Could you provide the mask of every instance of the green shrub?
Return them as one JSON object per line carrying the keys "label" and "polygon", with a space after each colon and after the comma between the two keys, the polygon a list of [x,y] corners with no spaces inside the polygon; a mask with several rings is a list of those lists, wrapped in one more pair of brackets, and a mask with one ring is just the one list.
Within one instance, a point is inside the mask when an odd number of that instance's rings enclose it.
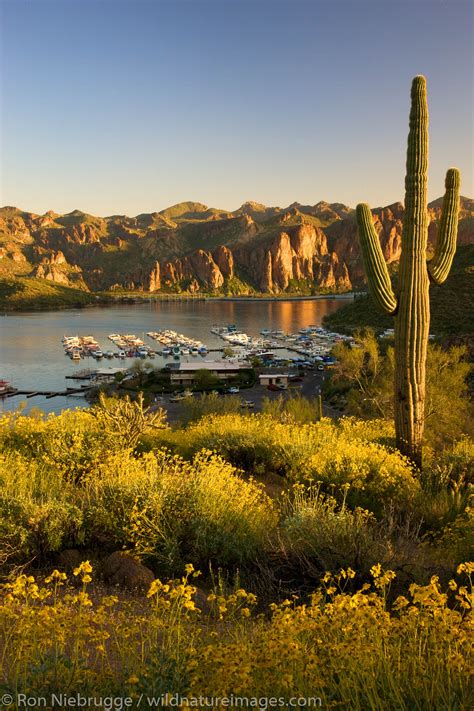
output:
{"label": "green shrub", "polygon": [[210,393],[203,393],[192,398],[188,398],[184,404],[184,414],[181,421],[185,425],[198,420],[207,415],[214,414],[236,414],[240,412],[240,397],[228,395],[224,397],[212,392]]}
{"label": "green shrub", "polygon": [[348,508],[344,496],[341,504],[332,496],[322,494],[319,486],[306,487],[297,484],[283,499],[281,534],[279,538],[280,554],[302,574],[312,577],[319,581],[319,575],[325,571],[337,572],[342,568],[351,568],[363,577],[367,576],[374,562],[383,562],[387,556],[387,544],[373,515],[365,509],[357,508],[353,511]]}
{"label": "green shrub", "polygon": [[48,472],[42,465],[29,461],[17,454],[0,455],[0,563],[24,563],[82,541],[82,513],[74,498],[74,493],[66,482]]}
{"label": "green shrub", "polygon": [[[204,448],[218,452],[238,468],[260,478],[274,473],[293,481],[312,482],[321,481],[325,490],[332,486],[341,487],[349,483],[348,505],[367,508],[380,515],[388,503],[399,509],[410,506],[420,487],[409,462],[396,451],[370,441],[376,434],[376,428],[369,422],[347,421],[340,425],[327,419],[317,423],[303,425],[277,422],[271,416],[259,415],[244,416],[225,415],[205,417],[185,430],[165,433],[160,441],[186,456],[190,456]],[[383,435],[383,428],[377,433]]]}
{"label": "green shrub", "polygon": [[112,547],[120,546],[131,549],[140,556],[146,557],[168,571],[177,571],[185,560],[204,566],[211,562],[225,566],[245,564],[266,546],[269,534],[278,522],[275,507],[255,482],[243,480],[232,466],[209,452],[199,453],[191,463],[161,451],[139,457],[113,455],[87,483],[87,527],[91,543],[101,542]]}
{"label": "green shrub", "polygon": [[299,394],[286,398],[282,395],[277,398],[272,398],[264,397],[262,404],[262,412],[272,417],[278,421],[283,422],[306,424],[314,422],[320,419],[320,408],[318,399],[310,400],[303,397]]}
{"label": "green shrub", "polygon": [[96,465],[113,451],[120,451],[124,446],[124,441],[104,429],[90,411],[66,411],[57,415],[53,413],[42,417],[36,418],[20,415],[4,415],[0,420],[0,433],[2,450],[6,452],[17,452],[27,458],[45,466],[51,473],[55,472],[58,476],[76,480],[92,471]]}

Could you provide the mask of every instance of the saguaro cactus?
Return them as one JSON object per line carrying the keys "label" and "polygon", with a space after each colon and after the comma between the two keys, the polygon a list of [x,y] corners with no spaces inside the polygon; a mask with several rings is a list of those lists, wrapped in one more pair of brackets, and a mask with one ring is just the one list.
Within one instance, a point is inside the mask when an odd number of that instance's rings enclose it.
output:
{"label": "saguaro cactus", "polygon": [[402,235],[398,293],[394,292],[369,207],[365,204],[357,205],[357,217],[362,250],[370,292],[383,311],[395,316],[395,361],[394,404],[397,447],[420,468],[422,460],[422,441],[424,425],[425,369],[430,318],[429,299],[429,283],[440,284],[448,277],[456,247],[459,201],[460,173],[455,167],[447,171],[445,184],[446,190],[444,198],[438,238],[433,258],[427,263],[426,256],[428,231],[427,190],[428,144],[428,110],[425,78],[417,75],[412,82],[405,187],[405,214]]}

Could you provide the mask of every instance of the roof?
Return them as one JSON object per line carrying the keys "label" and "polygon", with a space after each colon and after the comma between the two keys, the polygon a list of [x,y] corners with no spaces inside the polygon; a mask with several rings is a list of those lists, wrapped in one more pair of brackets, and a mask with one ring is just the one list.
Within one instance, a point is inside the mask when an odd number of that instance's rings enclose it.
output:
{"label": "roof", "polygon": [[232,363],[216,361],[201,361],[200,363],[184,362],[170,364],[167,366],[171,371],[186,372],[195,372],[201,370],[232,371],[235,371],[249,366],[244,366],[238,363]]}
{"label": "roof", "polygon": [[115,375],[115,374],[124,372],[128,370],[128,368],[114,368],[109,368],[101,369],[94,371],[94,375]]}
{"label": "roof", "polygon": [[259,374],[260,379],[261,377],[268,378],[270,377],[272,378],[283,377],[290,377],[288,373],[284,373],[274,372],[275,373]]}

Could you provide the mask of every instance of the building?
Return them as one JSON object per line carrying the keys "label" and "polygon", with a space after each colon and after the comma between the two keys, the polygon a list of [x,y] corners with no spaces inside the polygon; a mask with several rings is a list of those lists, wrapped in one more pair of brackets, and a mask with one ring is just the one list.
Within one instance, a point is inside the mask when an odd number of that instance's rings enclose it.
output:
{"label": "building", "polygon": [[171,363],[166,366],[170,373],[170,380],[173,385],[184,385],[188,386],[193,384],[198,371],[206,370],[221,380],[227,381],[237,376],[241,370],[249,367],[239,363],[235,363],[215,361],[202,361],[197,363],[191,362],[187,362]]}
{"label": "building", "polygon": [[270,374],[260,374],[259,377],[260,385],[264,386],[273,385],[288,387],[289,374],[285,373],[272,373]]}

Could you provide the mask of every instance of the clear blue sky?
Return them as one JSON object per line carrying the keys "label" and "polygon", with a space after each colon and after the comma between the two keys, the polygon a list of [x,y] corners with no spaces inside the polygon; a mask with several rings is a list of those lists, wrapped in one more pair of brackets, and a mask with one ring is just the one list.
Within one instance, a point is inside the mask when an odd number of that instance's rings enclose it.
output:
{"label": "clear blue sky", "polygon": [[157,210],[183,200],[193,200],[224,209],[235,209],[246,199],[284,207],[293,201],[312,204],[322,199],[354,205],[363,200],[376,207],[402,198],[411,77],[422,72],[428,79],[430,114],[430,200],[442,194],[445,169],[454,164],[463,171],[462,194],[473,196],[473,4],[471,0],[192,0],[0,0],[2,14],[1,157],[1,202],[36,212],[82,210],[96,214],[133,214]]}

